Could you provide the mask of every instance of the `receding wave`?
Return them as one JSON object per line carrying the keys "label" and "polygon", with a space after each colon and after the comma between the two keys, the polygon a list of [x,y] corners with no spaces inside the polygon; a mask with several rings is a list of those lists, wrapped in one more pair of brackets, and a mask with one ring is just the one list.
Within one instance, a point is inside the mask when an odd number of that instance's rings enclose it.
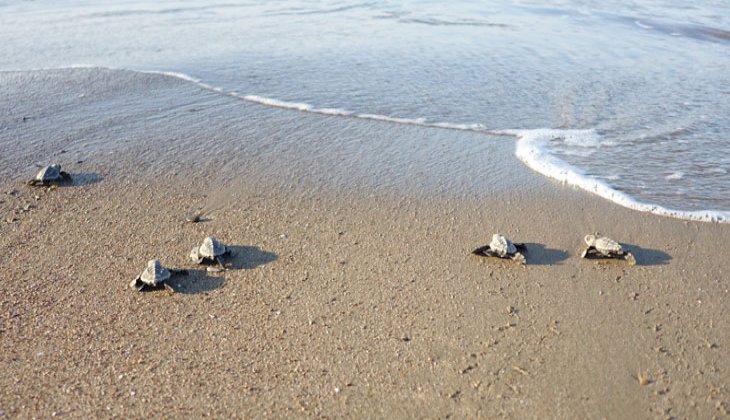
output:
{"label": "receding wave", "polygon": [[[319,108],[306,103],[285,101],[254,95],[246,95],[230,94],[248,101],[268,106],[318,114],[351,117],[362,119],[382,121],[392,123],[408,125],[414,125],[426,127],[448,129],[466,131],[489,132],[482,124],[462,124],[443,122],[430,122],[423,118],[405,118],[382,115],[378,114],[360,113],[342,109],[334,108]],[[192,80],[190,77],[185,80]],[[491,134],[498,134],[495,131]],[[210,88],[207,84],[205,88]]]}
{"label": "receding wave", "polygon": [[[424,118],[405,118],[376,114],[362,113],[336,108],[320,108],[307,103],[286,101],[250,94],[241,94],[208,84],[195,77],[180,72],[162,71],[145,71],[87,65],[76,65],[62,68],[96,68],[101,69],[131,71],[143,74],[153,74],[166,76],[192,83],[208,91],[265,106],[317,114],[380,121],[388,123],[411,125],[434,128],[475,132],[497,136],[508,136],[516,138],[515,156],[530,168],[540,174],[557,180],[564,184],[579,188],[625,207],[654,214],[694,221],[730,223],[730,211],[714,210],[682,211],[640,202],[624,192],[619,191],[602,181],[586,174],[550,153],[549,143],[555,141],[573,145],[584,143],[588,145],[595,145],[601,141],[599,134],[593,129],[578,130],[564,129],[490,129],[480,124],[464,124],[445,122],[431,122]],[[60,68],[38,68],[33,70],[51,70]]]}
{"label": "receding wave", "polygon": [[[262,105],[318,114],[351,117],[400,124],[446,129],[477,132],[493,135],[509,135],[517,138],[515,153],[518,158],[529,167],[540,174],[557,180],[565,184],[577,187],[628,208],[681,219],[711,222],[730,222],[730,212],[716,210],[682,211],[640,202],[627,194],[617,190],[606,183],[587,175],[558,158],[549,153],[548,143],[552,140],[558,139],[570,144],[578,144],[582,142],[595,145],[600,139],[595,130],[536,129],[528,130],[514,129],[510,130],[490,129],[480,124],[463,124],[444,122],[430,122],[423,118],[402,118],[376,114],[358,113],[348,110],[328,108],[319,108],[307,103],[285,101],[254,95],[241,95],[233,93],[225,93],[232,96]],[[192,77],[175,73],[165,73],[185,80],[192,81],[205,88],[219,92],[223,90],[203,83]]]}
{"label": "receding wave", "polygon": [[580,188],[625,207],[646,212],[683,219],[711,222],[730,222],[730,212],[717,210],[683,211],[675,210],[652,204],[642,203],[627,194],[614,189],[608,184],[586,174],[568,164],[550,153],[548,144],[552,141],[563,141],[567,138],[574,140],[583,137],[589,139],[595,138],[597,134],[594,130],[531,129],[533,130],[503,130],[502,133],[514,135],[518,138],[515,153],[518,158],[533,170],[548,177],[558,180],[562,183]]}
{"label": "receding wave", "polygon": [[557,180],[565,184],[580,188],[622,206],[640,211],[682,219],[710,222],[730,222],[730,212],[717,210],[684,211],[676,210],[657,205],[639,202],[629,195],[615,189],[608,184],[586,174],[550,153],[548,143],[556,139],[573,144],[583,141],[593,144],[597,142],[598,134],[593,130],[537,129],[490,129],[480,124],[462,124],[446,122],[430,122],[423,118],[403,118],[384,115],[363,113],[334,108],[319,108],[307,103],[286,101],[254,95],[243,95],[204,83],[199,79],[182,73],[157,71],[146,71],[145,73],[166,75],[194,83],[207,90],[266,106],[325,115],[341,116],[380,121],[391,123],[445,129],[477,132],[494,135],[509,135],[517,138],[515,153],[520,160],[533,170],[543,175]]}

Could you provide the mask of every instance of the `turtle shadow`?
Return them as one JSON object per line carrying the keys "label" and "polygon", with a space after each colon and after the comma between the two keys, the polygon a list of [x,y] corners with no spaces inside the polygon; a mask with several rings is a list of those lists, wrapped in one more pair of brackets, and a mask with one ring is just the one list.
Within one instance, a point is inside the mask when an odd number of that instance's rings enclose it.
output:
{"label": "turtle shadow", "polygon": [[274,261],[278,259],[278,256],[274,253],[262,250],[261,248],[253,246],[235,246],[228,245],[227,248],[231,251],[231,255],[224,258],[227,269],[252,269],[257,267]]}
{"label": "turtle shadow", "polygon": [[567,251],[558,249],[548,248],[544,245],[539,243],[525,243],[526,249],[525,255],[527,260],[527,265],[554,265],[559,263],[568,259],[569,255]]}
{"label": "turtle shadow", "polygon": [[61,186],[82,186],[89,185],[101,182],[104,178],[102,176],[96,173],[71,173],[71,178],[68,182],[63,184],[58,184]]}
{"label": "turtle shadow", "polygon": [[627,251],[633,254],[636,260],[636,266],[644,266],[667,265],[672,258],[672,256],[660,250],[648,248],[644,248],[637,245],[623,244]]}
{"label": "turtle shadow", "polygon": [[169,281],[170,286],[172,286],[176,293],[183,294],[194,294],[205,293],[221,287],[225,284],[225,280],[221,277],[212,276],[204,269],[200,270],[196,269],[185,270],[188,274],[174,274]]}

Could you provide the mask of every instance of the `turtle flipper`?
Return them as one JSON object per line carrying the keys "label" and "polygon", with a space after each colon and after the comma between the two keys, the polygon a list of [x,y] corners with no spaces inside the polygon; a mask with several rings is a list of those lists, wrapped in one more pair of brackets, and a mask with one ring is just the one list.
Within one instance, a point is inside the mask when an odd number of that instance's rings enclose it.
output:
{"label": "turtle flipper", "polygon": [[168,281],[167,281],[163,283],[164,288],[171,293],[175,293],[176,291],[169,283]]}
{"label": "turtle flipper", "polygon": [[588,246],[588,247],[584,249],[584,251],[580,254],[581,258],[587,258],[590,251],[594,249],[594,247],[592,246]]}
{"label": "turtle flipper", "polygon": [[221,256],[217,256],[216,255],[215,260],[219,266],[220,266],[221,270],[226,270],[226,267]]}
{"label": "turtle flipper", "polygon": [[131,289],[132,288],[138,291],[142,291],[143,287],[144,289],[144,284],[141,280],[140,276],[138,276],[138,277],[131,281],[129,285]]}
{"label": "turtle flipper", "polygon": [[513,244],[518,251],[522,253],[526,252],[527,250],[527,246],[523,243],[513,243]]}
{"label": "turtle flipper", "polygon": [[190,254],[191,260],[197,264],[201,264],[203,262],[203,258],[200,254],[199,251],[199,247],[195,246],[192,250]]}
{"label": "turtle flipper", "polygon": [[624,256],[623,258],[627,261],[629,265],[633,266],[636,265],[636,260],[634,256],[629,252],[627,252]]}
{"label": "turtle flipper", "polygon": [[62,182],[67,182],[72,180],[72,178],[70,174],[64,171],[61,171],[60,173],[60,177]]}
{"label": "turtle flipper", "polygon": [[526,258],[522,253],[518,252],[509,258],[520,263],[523,265],[526,265]]}

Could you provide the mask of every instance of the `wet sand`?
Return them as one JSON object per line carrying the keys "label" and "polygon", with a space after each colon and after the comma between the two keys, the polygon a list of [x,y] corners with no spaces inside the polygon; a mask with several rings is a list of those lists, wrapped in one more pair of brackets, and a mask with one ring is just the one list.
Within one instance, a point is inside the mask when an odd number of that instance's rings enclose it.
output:
{"label": "wet sand", "polygon": [[[48,114],[34,129],[7,113],[0,141],[5,169],[17,171],[0,183],[0,248],[4,255],[0,280],[0,409],[9,418],[118,416],[315,417],[701,418],[726,417],[730,407],[727,313],[728,225],[686,222],[628,210],[541,178],[497,158],[489,170],[504,174],[510,189],[489,188],[469,164],[456,194],[450,181],[415,176],[395,163],[381,172],[392,177],[379,181],[363,176],[346,179],[347,169],[324,167],[318,156],[308,177],[305,158],[288,166],[272,157],[307,152],[319,156],[315,143],[298,150],[261,151],[267,140],[251,134],[252,165],[239,169],[235,162],[249,162],[237,148],[186,154],[144,144],[163,131],[146,106],[174,116],[175,146],[194,144],[195,137],[217,135],[243,105],[185,87],[207,104],[203,117],[174,103],[155,103],[164,91],[158,86],[132,117],[124,105],[93,111],[112,117],[89,133],[129,139],[128,148],[86,148],[84,137],[73,128],[80,111],[74,104],[65,109],[51,99]],[[597,230],[625,243],[639,264],[578,259],[583,235]],[[128,284],[152,257],[190,273],[172,280],[179,293],[131,291]],[[208,273],[188,261],[189,250],[206,235],[214,235],[237,250],[225,273]],[[25,187],[20,170],[32,177],[32,162],[58,158],[77,178],[76,185],[50,190]],[[488,242],[493,231],[527,243],[528,266],[477,257],[469,251]],[[447,137],[446,130],[395,129],[399,140],[413,132]],[[109,95],[128,105],[135,91],[108,89]],[[211,220],[196,224],[183,223],[185,217],[201,209]],[[34,148],[22,149],[19,139],[39,138]],[[38,90],[66,89],[63,83]],[[202,127],[212,114],[221,118]],[[68,146],[65,154],[48,152]]]}

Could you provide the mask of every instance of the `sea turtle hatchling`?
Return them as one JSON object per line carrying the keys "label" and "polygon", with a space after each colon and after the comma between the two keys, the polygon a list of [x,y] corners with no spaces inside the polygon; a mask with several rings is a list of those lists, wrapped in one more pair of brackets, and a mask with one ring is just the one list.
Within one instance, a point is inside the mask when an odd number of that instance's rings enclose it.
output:
{"label": "sea turtle hatchling", "polygon": [[174,274],[187,274],[187,270],[179,270],[169,269],[163,266],[159,260],[155,259],[148,261],[145,270],[130,283],[130,287],[138,291],[142,291],[146,288],[157,288],[164,287],[173,292],[175,291],[169,283],[170,278]]}
{"label": "sea turtle hatchling", "polygon": [[214,237],[206,237],[203,241],[201,245],[193,248],[190,254],[191,259],[198,264],[208,263],[207,264],[217,263],[220,267],[221,270],[225,270],[226,268],[221,257],[232,254],[230,248],[223,244]]}
{"label": "sea turtle hatchling", "polygon": [[526,252],[526,246],[522,243],[514,243],[501,234],[494,234],[489,245],[483,246],[476,249],[471,253],[482,256],[497,257],[505,259],[511,259],[519,262],[524,265],[526,263],[526,259],[523,253]]}
{"label": "sea turtle hatchling", "polygon": [[629,252],[625,251],[619,243],[607,237],[601,236],[598,234],[589,234],[584,237],[584,240],[588,247],[581,253],[581,258],[587,258],[590,256],[595,256],[607,258],[625,259],[630,265],[635,265],[636,261],[633,255]]}
{"label": "sea turtle hatchling", "polygon": [[71,176],[67,173],[61,170],[61,166],[58,164],[52,164],[43,168],[39,171],[34,179],[28,181],[28,185],[33,186],[48,186],[62,183],[71,180]]}

